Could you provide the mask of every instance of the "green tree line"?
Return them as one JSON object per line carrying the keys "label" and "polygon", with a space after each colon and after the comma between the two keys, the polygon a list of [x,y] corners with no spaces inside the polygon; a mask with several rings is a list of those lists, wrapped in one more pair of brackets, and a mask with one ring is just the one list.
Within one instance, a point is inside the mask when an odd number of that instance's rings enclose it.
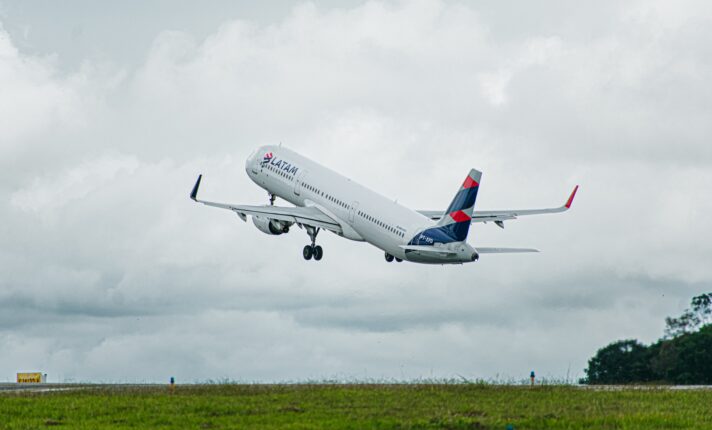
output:
{"label": "green tree line", "polygon": [[664,337],[656,342],[647,346],[634,339],[616,341],[599,350],[589,361],[582,383],[595,384],[665,383],[689,385],[696,384],[712,384],[712,292],[693,297],[690,307],[684,311],[682,315],[676,318],[667,317]]}

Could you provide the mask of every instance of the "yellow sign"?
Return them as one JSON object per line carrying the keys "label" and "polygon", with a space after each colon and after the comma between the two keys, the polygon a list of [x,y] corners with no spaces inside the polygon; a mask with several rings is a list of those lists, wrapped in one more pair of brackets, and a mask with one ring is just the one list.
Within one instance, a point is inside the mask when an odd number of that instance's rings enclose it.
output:
{"label": "yellow sign", "polygon": [[36,372],[30,373],[17,373],[17,383],[40,383],[44,382],[42,373]]}

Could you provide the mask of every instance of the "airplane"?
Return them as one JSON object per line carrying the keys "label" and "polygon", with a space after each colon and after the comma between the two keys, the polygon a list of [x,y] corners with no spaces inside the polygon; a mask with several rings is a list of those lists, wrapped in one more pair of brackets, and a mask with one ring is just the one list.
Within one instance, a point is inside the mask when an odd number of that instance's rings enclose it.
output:
{"label": "airplane", "polygon": [[[475,204],[482,173],[472,168],[458,189],[452,201],[445,211],[413,210],[375,192],[324,166],[282,146],[267,145],[258,148],[246,159],[245,169],[249,178],[268,193],[269,205],[242,205],[214,202],[198,199],[198,192],[203,174],[198,177],[190,195],[191,200],[210,206],[234,211],[244,222],[250,216],[256,228],[269,235],[281,235],[289,232],[294,225],[306,231],[312,242],[303,248],[302,256],[306,260],[322,260],[323,248],[315,243],[320,230],[327,230],[349,240],[366,242],[384,251],[386,261],[408,262],[431,264],[461,264],[477,261],[480,254],[538,252],[531,248],[504,248],[474,247],[466,242],[471,222],[492,222],[504,229],[504,222],[528,215],[564,212],[570,209],[579,185],[574,188],[565,204],[556,208],[513,210],[474,211]],[[276,197],[286,200],[294,206],[274,206]]]}

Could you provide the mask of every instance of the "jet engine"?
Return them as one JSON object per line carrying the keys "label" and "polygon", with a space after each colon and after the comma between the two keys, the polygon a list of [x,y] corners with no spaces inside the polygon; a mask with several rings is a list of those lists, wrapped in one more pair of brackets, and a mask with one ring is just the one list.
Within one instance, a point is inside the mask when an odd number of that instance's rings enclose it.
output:
{"label": "jet engine", "polygon": [[289,232],[289,228],[292,223],[262,217],[252,216],[253,222],[257,229],[261,231],[266,234],[273,235],[278,235]]}

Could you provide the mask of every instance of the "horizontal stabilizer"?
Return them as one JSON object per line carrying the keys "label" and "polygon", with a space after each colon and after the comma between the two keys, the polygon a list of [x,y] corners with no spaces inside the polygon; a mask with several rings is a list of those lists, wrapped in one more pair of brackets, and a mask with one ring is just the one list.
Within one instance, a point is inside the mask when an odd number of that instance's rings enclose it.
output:
{"label": "horizontal stabilizer", "polygon": [[455,255],[456,253],[450,250],[432,246],[407,245],[399,246],[407,252],[412,251],[423,253],[427,253],[441,255],[445,256],[448,255]]}
{"label": "horizontal stabilizer", "polygon": [[476,251],[481,254],[488,253],[538,253],[539,250],[531,248],[504,248],[482,247],[476,247]]}

